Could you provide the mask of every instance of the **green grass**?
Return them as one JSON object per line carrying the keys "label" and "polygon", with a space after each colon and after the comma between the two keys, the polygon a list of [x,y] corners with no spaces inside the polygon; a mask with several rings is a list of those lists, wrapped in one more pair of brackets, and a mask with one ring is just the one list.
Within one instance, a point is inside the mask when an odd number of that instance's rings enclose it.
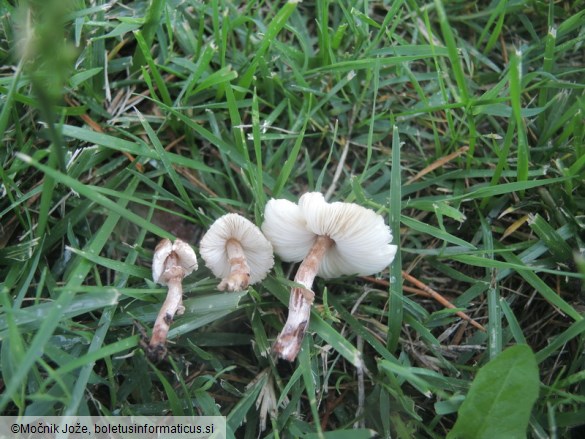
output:
{"label": "green grass", "polygon": [[[165,413],[227,416],[229,437],[352,437],[441,438],[473,426],[467,417],[472,403],[485,404],[474,380],[480,370],[497,370],[498,357],[516,364],[538,364],[537,402],[521,408],[529,437],[579,437],[585,427],[585,253],[585,107],[584,2],[325,1],[321,2],[130,0],[0,2],[0,137],[0,413],[25,415],[104,414],[152,415]],[[308,337],[295,364],[276,363],[268,351],[283,325],[294,266],[278,260],[270,276],[241,295],[217,292],[217,281],[203,263],[185,282],[187,312],[172,323],[168,360],[151,365],[142,350],[137,326],[150,331],[166,290],[152,283],[149,267],[155,245],[162,238],[181,237],[197,250],[200,238],[212,222],[226,212],[237,212],[261,225],[265,203],[272,197],[294,199],[312,190],[377,210],[391,227],[401,253],[377,281],[351,277],[315,282],[317,296]],[[450,300],[457,309],[446,309],[429,298],[413,294],[402,274],[404,270]],[[487,328],[480,332],[455,314],[460,309]],[[523,360],[515,360],[510,352],[522,352]]]}

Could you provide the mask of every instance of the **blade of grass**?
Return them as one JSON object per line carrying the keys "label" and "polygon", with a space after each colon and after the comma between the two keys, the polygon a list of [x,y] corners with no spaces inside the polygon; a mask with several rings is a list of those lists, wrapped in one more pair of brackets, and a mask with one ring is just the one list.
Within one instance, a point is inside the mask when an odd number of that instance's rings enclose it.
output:
{"label": "blade of grass", "polygon": [[565,262],[572,261],[573,256],[573,252],[571,248],[561,237],[557,232],[543,217],[538,214],[530,214],[528,224],[530,227],[538,236],[548,248],[558,262]]}
{"label": "blade of grass", "polygon": [[[7,383],[13,382],[16,371],[21,368],[26,355],[25,341],[19,330],[18,325],[14,316],[14,311],[9,299],[9,289],[4,286],[0,292],[0,303],[5,314],[6,325],[8,329],[6,337],[0,336],[3,341],[1,348],[1,354],[2,378]],[[23,413],[25,406],[25,392],[24,385],[15,386],[10,398],[19,410],[19,414]],[[8,388],[3,391],[8,395]],[[17,391],[19,386],[21,391]]]}
{"label": "blade of grass", "polygon": [[140,112],[136,109],[135,111],[142,125],[145,130],[150,141],[158,155],[166,171],[183,201],[188,206],[189,211],[193,212],[197,209],[193,205],[190,197],[185,190],[185,186],[181,181],[160,141],[148,122]]}
{"label": "blade of grass", "polygon": [[164,375],[160,372],[156,366],[149,362],[149,365],[163,386],[170,408],[174,416],[185,416],[184,408],[183,404],[181,400],[177,394],[174,388],[169,382]]}
{"label": "blade of grass", "polygon": [[[491,361],[502,352],[502,322],[500,304],[500,295],[495,268],[486,268],[485,280],[490,283],[487,291],[488,313],[488,354]],[[481,230],[485,253],[483,257],[489,260],[494,260],[494,244],[492,231],[482,215],[480,216],[481,222]]]}
{"label": "blade of grass", "polygon": [[[120,138],[101,133],[96,132],[86,128],[67,125],[63,125],[63,135],[71,137],[122,152],[127,152],[134,155],[157,160],[160,158],[156,151],[149,148],[143,143],[138,143],[121,139]],[[218,171],[198,161],[172,153],[166,152],[169,161],[173,164],[208,173],[218,173]]]}
{"label": "blade of grass", "polygon": [[[259,59],[264,57],[267,51],[278,34],[285,26],[289,18],[296,9],[298,1],[296,0],[290,0],[285,3],[270,21],[270,22],[260,45],[256,50],[254,58],[247,69],[242,75],[237,85],[243,90],[248,90],[252,82],[259,63]],[[236,97],[239,101],[245,94],[240,91],[236,93]]]}
{"label": "blade of grass", "polygon": [[[525,126],[521,112],[522,106],[521,102],[522,66],[522,52],[518,49],[511,59],[509,74],[510,93],[510,97],[514,119],[516,124],[517,132],[518,148],[517,155],[518,159],[517,166],[517,181],[522,182],[528,180],[528,174],[530,155],[526,134]],[[521,190],[520,194],[522,197],[525,191]]]}
{"label": "blade of grass", "polygon": [[295,165],[297,165],[297,161],[298,155],[303,144],[304,136],[307,125],[310,118],[306,115],[311,112],[312,96],[311,94],[308,102],[307,111],[302,113],[304,121],[303,126],[295,141],[295,142],[282,167],[279,173],[275,184],[272,191],[272,195],[274,198],[278,198],[288,180]]}
{"label": "blade of grass", "polygon": [[[532,286],[543,298],[576,321],[581,321],[584,317],[563,299],[532,271],[525,269],[517,269],[518,274]],[[521,259],[511,253],[502,253],[502,255],[507,262],[514,265],[516,267],[521,267],[524,265]],[[496,246],[497,249],[500,246]]]}
{"label": "blade of grass", "polygon": [[0,139],[4,138],[4,134],[8,125],[9,117],[13,107],[12,105],[22,72],[22,69],[25,62],[25,58],[23,57],[18,64],[14,73],[9,87],[4,100],[4,103],[0,112]]}
{"label": "blade of grass", "polygon": [[508,323],[510,332],[511,332],[513,337],[517,344],[527,344],[526,338],[514,313],[507,301],[503,298],[500,298],[500,307]]}
{"label": "blade of grass", "polygon": [[[35,330],[40,327],[43,321],[48,318],[54,305],[50,302],[47,302],[12,310],[10,319],[8,315],[0,317],[0,337],[5,337],[10,336],[11,330],[11,325],[16,325],[22,332]],[[63,318],[71,318],[117,303],[119,296],[117,291],[98,291],[87,294],[81,294],[77,295],[75,302],[65,307],[62,311]],[[63,288],[58,295],[73,295],[75,291]]]}
{"label": "blade of grass", "polygon": [[548,358],[553,355],[556,351],[560,349],[573,339],[585,333],[585,319],[581,318],[575,322],[567,329],[548,343],[546,347],[536,353],[536,358],[538,363],[541,363]]}
{"label": "blade of grass", "polygon": [[261,139],[260,118],[257,90],[254,87],[254,92],[252,98],[252,134],[255,156],[256,167],[254,170],[253,166],[249,166],[249,175],[253,177],[253,183],[255,195],[254,198],[256,200],[255,211],[255,218],[261,218],[261,213],[258,209],[263,209],[266,202],[266,198],[264,190],[263,177],[263,163]]}
{"label": "blade of grass", "polygon": [[329,8],[330,0],[324,0],[317,3],[317,8],[316,19],[318,38],[320,65],[330,65],[331,45],[329,26]]}
{"label": "blade of grass", "polygon": [[396,362],[397,360],[383,344],[370,332],[349,312],[345,308],[339,301],[338,299],[331,295],[328,300],[339,314],[342,320],[346,323],[360,336],[369,344],[386,360]]}
{"label": "blade of grass", "polygon": [[401,215],[400,220],[403,225],[416,231],[433,236],[443,241],[448,242],[460,247],[467,248],[471,250],[476,249],[476,247],[460,238],[457,237],[445,231],[417,220]]}
{"label": "blade of grass", "polygon": [[[64,411],[65,416],[70,415],[70,416],[77,415],[80,405],[83,400],[86,390],[88,381],[94,368],[94,362],[88,362],[81,369],[72,391],[72,396]],[[86,354],[89,356],[93,355],[100,350],[104,342],[109,329],[116,309],[116,305],[112,305],[103,310],[99,323]],[[117,214],[110,214],[96,235],[98,237],[112,231],[121,219],[121,215]],[[125,192],[128,195],[132,195],[136,190],[140,180],[134,178],[128,186]],[[133,264],[137,256],[137,252],[134,250],[129,253],[126,262]],[[137,240],[137,245],[141,245],[147,229],[143,229]],[[65,286],[69,288],[79,286],[78,284],[70,282]],[[124,208],[127,206],[127,202],[122,200],[121,207]],[[88,253],[92,253],[97,254],[91,246]],[[151,208],[148,219],[152,216],[153,211]],[[125,280],[118,285],[123,287]],[[81,261],[87,263],[86,259]],[[135,343],[139,342],[136,338]]]}
{"label": "blade of grass", "polygon": [[[557,29],[553,25],[549,25],[549,30],[546,37],[545,48],[543,59],[543,71],[552,74],[555,60],[555,49],[557,33]],[[549,90],[547,86],[540,89],[538,99],[538,107],[544,107],[549,101]],[[546,123],[546,115],[549,111],[538,114],[537,123],[541,132],[543,131]],[[551,13],[549,7],[549,17]],[[552,9],[552,2],[551,4],[550,3]]]}
{"label": "blade of grass", "polygon": [[[478,47],[489,32],[490,35],[483,51],[484,54],[491,52],[501,34],[504,23],[504,20],[506,16],[506,10],[507,2],[504,0],[500,0],[493,10],[479,39]],[[490,29],[495,20],[495,26],[491,29]]]}
{"label": "blade of grass", "polygon": [[246,415],[255,403],[259,395],[267,380],[267,375],[264,375],[261,379],[256,382],[252,387],[247,389],[244,395],[232,409],[226,419],[228,427],[235,431],[245,422]]}
{"label": "blade of grass", "polygon": [[311,349],[310,342],[310,337],[305,337],[302,343],[302,347],[299,354],[298,366],[302,373],[304,383],[309,404],[313,418],[313,424],[316,428],[318,437],[322,437],[323,432],[321,428],[320,419],[317,405],[315,381],[313,366],[311,360],[310,353]]}
{"label": "blade of grass", "polygon": [[389,297],[388,324],[388,333],[386,342],[386,346],[389,352],[394,352],[398,349],[400,333],[401,333],[403,321],[403,289],[401,244],[400,229],[400,225],[402,218],[401,211],[402,189],[401,155],[400,151],[401,145],[398,128],[394,124],[392,138],[392,167],[390,180],[391,184],[388,203],[390,216],[389,223],[393,238],[393,242],[398,248],[393,262],[390,267],[390,273],[388,293]]}
{"label": "blade of grass", "polygon": [[466,105],[469,103],[469,93],[465,76],[461,62],[457,45],[451,26],[449,23],[443,4],[441,0],[434,0],[436,10],[437,10],[440,27],[448,50],[448,55],[453,71],[457,85],[457,90],[455,94],[460,93],[460,100]]}
{"label": "blade of grass", "polygon": [[[148,49],[146,51],[150,56],[149,48],[153,46],[154,36],[161,20],[163,16],[166,3],[166,0],[150,0],[144,19],[144,24],[141,32],[144,47]],[[144,64],[146,60],[144,48],[140,47],[140,41],[139,46],[135,50],[132,62],[132,68],[133,72],[137,72]]]}
{"label": "blade of grass", "polygon": [[144,220],[145,219],[124,208],[94,190],[89,186],[85,185],[80,182],[45,165],[43,165],[30,157],[19,153],[16,155],[23,161],[35,167],[60,183],[72,189],[76,192],[86,197],[96,203],[115,213],[120,215],[127,220],[136,224],[140,227],[146,229],[155,234],[163,238],[174,239],[173,235],[161,228]]}
{"label": "blade of grass", "polygon": [[[454,255],[450,256],[452,259],[469,265],[486,268],[493,268],[501,270],[507,270],[512,269],[518,272],[528,272],[535,273],[539,272],[575,278],[580,278],[580,275],[574,272],[566,271],[561,271],[553,269],[549,269],[541,266],[529,265],[525,264],[519,259],[508,249],[500,248],[499,254],[501,254],[505,259],[510,257],[510,260],[505,261],[493,260],[487,259],[481,256],[468,254],[466,255]],[[521,263],[513,263],[512,260],[517,260]]]}

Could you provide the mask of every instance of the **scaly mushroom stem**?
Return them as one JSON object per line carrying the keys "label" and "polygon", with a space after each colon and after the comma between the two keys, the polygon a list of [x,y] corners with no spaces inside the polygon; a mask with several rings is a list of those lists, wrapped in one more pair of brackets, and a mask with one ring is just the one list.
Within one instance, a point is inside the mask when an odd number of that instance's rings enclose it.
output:
{"label": "scaly mushroom stem", "polygon": [[311,308],[314,298],[314,294],[312,290],[314,279],[317,274],[321,262],[328,249],[334,245],[334,241],[327,236],[318,236],[312,246],[299,268],[293,281],[304,286],[304,288],[296,287],[291,289],[291,293],[289,301],[289,312],[287,320],[281,332],[278,336],[273,346],[273,352],[280,358],[290,361],[294,361],[300,350],[304,335],[309,323]]}
{"label": "scaly mushroom stem", "polygon": [[152,360],[160,360],[164,358],[166,354],[166,342],[168,333],[175,314],[183,314],[185,309],[182,303],[182,280],[185,275],[184,269],[178,265],[176,256],[173,251],[165,263],[165,267],[167,267],[161,277],[166,283],[168,287],[167,296],[160,310],[154,325],[151,339],[149,343],[147,354]]}
{"label": "scaly mushroom stem", "polygon": [[245,289],[248,287],[250,278],[250,268],[247,262],[245,254],[240,242],[234,239],[229,239],[226,244],[226,250],[231,268],[229,276],[221,281],[217,288],[221,291],[227,290],[230,291],[240,291]]}

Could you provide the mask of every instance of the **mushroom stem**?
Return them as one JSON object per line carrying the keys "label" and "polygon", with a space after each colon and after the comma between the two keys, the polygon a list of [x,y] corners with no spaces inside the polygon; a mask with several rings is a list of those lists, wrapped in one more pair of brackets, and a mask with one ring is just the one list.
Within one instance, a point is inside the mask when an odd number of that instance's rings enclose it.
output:
{"label": "mushroom stem", "polygon": [[226,250],[230,266],[231,266],[229,276],[223,279],[218,286],[218,290],[223,291],[227,289],[229,291],[238,291],[246,289],[248,286],[250,278],[250,268],[247,262],[245,254],[240,242],[234,239],[229,239],[226,244]]}
{"label": "mushroom stem", "polygon": [[273,346],[273,352],[280,358],[290,361],[294,361],[300,350],[304,335],[309,323],[311,308],[314,298],[314,294],[312,290],[314,279],[317,274],[321,262],[328,249],[334,245],[334,241],[327,236],[318,236],[300,266],[295,276],[294,282],[301,284],[305,288],[297,287],[292,288],[289,303],[289,312],[287,320],[281,332],[278,336]]}
{"label": "mushroom stem", "polygon": [[184,271],[182,267],[174,265],[166,270],[163,275],[166,279],[168,289],[167,296],[160,310],[153,327],[152,336],[149,344],[147,353],[150,358],[154,360],[160,360],[164,358],[166,354],[166,342],[168,333],[175,314],[183,314],[185,309],[182,303],[182,280],[184,276]]}

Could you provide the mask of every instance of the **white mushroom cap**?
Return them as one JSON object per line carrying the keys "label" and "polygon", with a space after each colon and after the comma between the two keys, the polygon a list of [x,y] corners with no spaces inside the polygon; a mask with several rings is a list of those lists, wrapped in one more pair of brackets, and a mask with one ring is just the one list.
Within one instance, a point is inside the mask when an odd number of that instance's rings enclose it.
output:
{"label": "white mushroom cap", "polygon": [[240,215],[236,214],[226,214],[215,221],[203,237],[200,243],[200,253],[207,267],[213,272],[216,277],[224,279],[229,277],[231,268],[226,247],[229,240],[235,240],[241,245],[250,269],[250,276],[249,283],[253,284],[265,278],[267,274],[274,264],[273,250],[271,244],[256,225]]}
{"label": "white mushroom cap", "polygon": [[[167,285],[168,276],[162,276],[166,271],[170,270],[174,267],[180,267],[183,273],[181,277],[185,277],[198,268],[197,259],[194,250],[186,243],[178,238],[174,243],[167,239],[163,239],[156,247],[153,257],[152,268],[153,280],[162,285]],[[170,264],[168,258],[172,256],[177,259]]]}
{"label": "white mushroom cap", "polygon": [[337,202],[327,203],[319,192],[305,193],[299,200],[298,205],[286,200],[270,199],[265,209],[265,220],[262,226],[262,231],[271,242],[277,255],[284,261],[300,261],[306,256],[318,235],[326,235],[336,243],[326,253],[319,267],[318,275],[324,278],[329,278],[352,274],[367,275],[379,272],[392,263],[398,247],[390,244],[392,237],[390,229],[384,222],[383,218],[372,210],[352,203]]}

